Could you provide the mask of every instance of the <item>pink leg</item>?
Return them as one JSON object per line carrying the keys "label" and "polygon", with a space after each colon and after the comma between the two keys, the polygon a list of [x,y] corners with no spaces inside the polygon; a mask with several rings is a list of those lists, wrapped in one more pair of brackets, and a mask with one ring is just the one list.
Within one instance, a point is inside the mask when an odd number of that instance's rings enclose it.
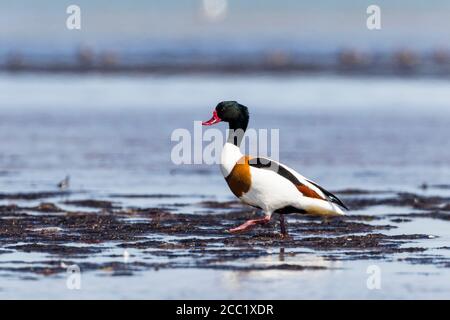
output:
{"label": "pink leg", "polygon": [[228,232],[232,233],[243,232],[247,231],[251,229],[255,226],[259,224],[265,224],[269,222],[270,221],[270,217],[266,216],[265,218],[249,220],[243,224],[239,226],[228,230]]}

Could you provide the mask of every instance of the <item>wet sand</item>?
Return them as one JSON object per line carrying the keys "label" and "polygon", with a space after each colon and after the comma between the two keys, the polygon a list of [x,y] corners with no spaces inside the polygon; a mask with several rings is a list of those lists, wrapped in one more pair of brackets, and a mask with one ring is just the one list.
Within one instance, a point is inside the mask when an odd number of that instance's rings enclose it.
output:
{"label": "wet sand", "polygon": [[[390,262],[402,253],[408,254],[403,263],[430,264],[446,268],[450,267],[450,256],[437,253],[429,254],[427,243],[434,235],[428,232],[412,233],[403,231],[402,225],[419,217],[429,219],[450,220],[450,197],[428,197],[407,193],[386,193],[380,198],[378,192],[355,190],[337,191],[353,211],[363,208],[368,211],[375,206],[387,206],[402,208],[408,213],[386,213],[382,215],[360,214],[324,219],[298,214],[288,215],[289,237],[284,239],[280,236],[276,214],[269,225],[259,227],[246,234],[228,234],[226,229],[261,214],[237,202],[200,201],[193,205],[205,211],[201,214],[190,214],[183,209],[193,204],[176,203],[172,206],[150,207],[124,207],[120,202],[95,199],[48,201],[49,197],[59,196],[72,197],[71,193],[42,192],[17,194],[0,194],[1,200],[38,200],[40,204],[32,206],[11,204],[0,206],[2,225],[0,232],[1,255],[17,252],[45,254],[46,259],[34,261],[4,260],[0,261],[0,272],[13,277],[34,279],[67,272],[65,266],[76,263],[85,272],[106,270],[114,275],[131,275],[147,270],[190,268],[241,271],[276,270],[321,270],[329,267],[322,265],[308,265],[284,263],[265,264],[237,263],[252,258],[266,257],[273,254],[268,248],[279,251],[279,260],[283,262],[283,255],[292,256],[311,251],[327,260],[358,260],[379,259]],[[109,254],[114,249],[137,249],[132,262],[125,261],[122,255]],[[132,199],[151,195],[126,195]],[[101,261],[97,256],[108,257],[110,261]]]}

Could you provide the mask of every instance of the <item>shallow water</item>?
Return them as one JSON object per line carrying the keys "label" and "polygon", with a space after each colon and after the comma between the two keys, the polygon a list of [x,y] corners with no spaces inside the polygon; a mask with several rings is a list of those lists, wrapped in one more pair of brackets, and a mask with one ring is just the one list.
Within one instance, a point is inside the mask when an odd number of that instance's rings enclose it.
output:
{"label": "shallow water", "polygon": [[[131,77],[15,76],[3,74],[0,78],[0,191],[5,194],[31,192],[57,191],[56,183],[69,174],[71,178],[70,194],[32,200],[0,200],[0,204],[15,204],[28,207],[51,201],[68,210],[80,210],[77,206],[60,203],[69,200],[90,199],[114,201],[124,207],[161,207],[182,204],[177,212],[199,214],[209,211],[197,203],[207,200],[227,201],[233,199],[216,165],[174,165],[170,159],[172,131],[177,128],[193,129],[193,121],[209,119],[217,100],[236,99],[251,107],[251,127],[280,129],[280,160],[331,190],[357,189],[448,196],[448,189],[432,187],[450,182],[450,82],[443,80],[428,80],[367,78],[239,77]],[[407,263],[400,258],[437,254],[444,259],[450,259],[450,250],[438,249],[449,245],[449,221],[416,217],[409,222],[393,223],[386,217],[370,224],[392,224],[399,228],[381,231],[385,234],[428,234],[436,238],[411,241],[408,245],[428,248],[426,252],[395,254],[388,259],[329,260],[325,251],[299,249],[301,254],[280,258],[280,247],[274,247],[272,255],[233,261],[237,265],[294,264],[324,266],[325,270],[273,270],[239,271],[189,268],[149,270],[118,276],[107,270],[82,272],[82,290],[67,290],[65,273],[47,276],[11,273],[1,273],[0,297],[11,298],[348,298],[450,298],[449,269],[433,263]],[[30,262],[56,258],[49,254],[14,252],[0,254],[0,262],[6,266],[13,261]],[[409,208],[384,205],[361,208],[349,214],[380,215],[416,212]],[[79,259],[92,262],[123,261],[123,249],[112,244],[105,252]],[[382,270],[382,286],[380,290],[367,290],[367,267],[374,264]],[[130,261],[164,261],[170,258],[148,254],[145,250],[129,249]],[[195,262],[197,258],[186,253],[178,262]],[[425,190],[419,188],[424,182],[431,186]],[[99,209],[81,208],[95,213]]]}

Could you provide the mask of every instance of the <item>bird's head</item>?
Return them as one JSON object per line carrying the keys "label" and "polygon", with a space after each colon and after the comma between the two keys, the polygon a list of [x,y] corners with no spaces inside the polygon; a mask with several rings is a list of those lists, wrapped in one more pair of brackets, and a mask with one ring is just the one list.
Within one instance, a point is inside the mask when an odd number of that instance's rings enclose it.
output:
{"label": "bird's head", "polygon": [[239,128],[245,131],[247,127],[249,119],[249,114],[247,106],[242,105],[235,101],[222,101],[214,109],[212,118],[208,121],[202,122],[202,126],[203,125],[209,126],[221,122],[229,122],[230,128],[235,129]]}

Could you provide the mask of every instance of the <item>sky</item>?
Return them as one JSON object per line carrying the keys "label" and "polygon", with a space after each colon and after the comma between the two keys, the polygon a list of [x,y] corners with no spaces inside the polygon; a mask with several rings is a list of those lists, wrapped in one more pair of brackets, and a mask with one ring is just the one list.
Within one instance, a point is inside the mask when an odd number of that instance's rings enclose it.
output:
{"label": "sky", "polygon": [[[0,0],[0,50],[70,50],[82,44],[116,49],[125,48],[138,50],[154,47],[200,48],[227,46],[278,46],[301,45],[303,49],[312,51],[329,50],[344,46],[375,50],[406,47],[422,49],[426,48],[447,47],[450,42],[450,0],[427,1],[423,0],[371,0],[322,0],[314,1],[292,0],[142,0],[127,1],[111,0],[46,0],[34,1],[18,0],[12,1]],[[382,30],[369,31],[366,26],[366,7],[376,3],[381,9]],[[66,25],[66,8],[74,3],[81,8],[81,30],[67,30]]]}

